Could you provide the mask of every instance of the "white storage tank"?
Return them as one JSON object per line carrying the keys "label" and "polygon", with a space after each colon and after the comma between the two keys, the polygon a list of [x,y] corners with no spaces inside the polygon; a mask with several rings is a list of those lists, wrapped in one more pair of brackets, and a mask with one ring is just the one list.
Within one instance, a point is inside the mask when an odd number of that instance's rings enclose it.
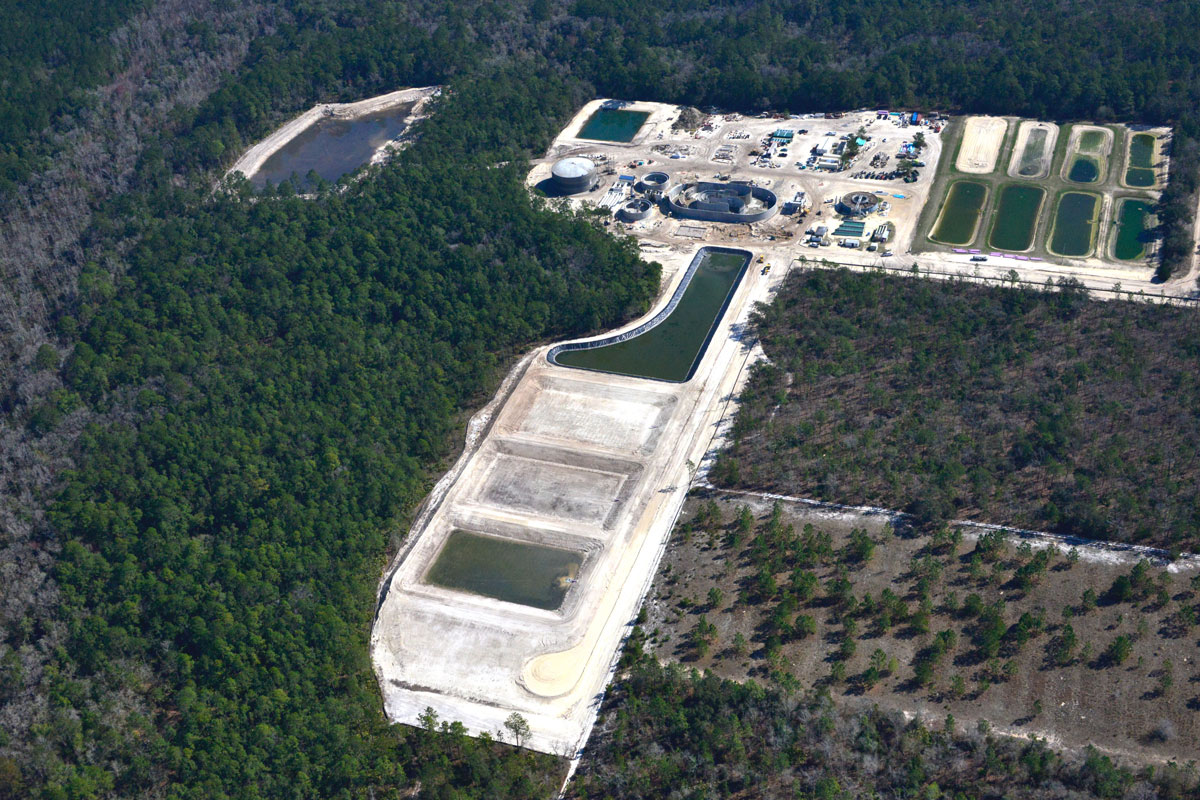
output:
{"label": "white storage tank", "polygon": [[591,160],[581,157],[569,157],[556,162],[552,168],[552,183],[559,192],[566,194],[573,194],[590,190],[596,185],[596,166]]}

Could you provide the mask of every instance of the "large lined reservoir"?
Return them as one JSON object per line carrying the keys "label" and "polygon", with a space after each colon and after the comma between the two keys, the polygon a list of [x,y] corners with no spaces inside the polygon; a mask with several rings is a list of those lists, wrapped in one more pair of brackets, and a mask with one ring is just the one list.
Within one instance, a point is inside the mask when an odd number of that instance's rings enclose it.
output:
{"label": "large lined reservoir", "polygon": [[563,345],[552,350],[549,355],[551,362],[559,365],[658,380],[681,382],[690,378],[738,282],[750,262],[750,254],[745,251],[720,248],[702,248],[689,268],[690,275],[676,292],[676,299],[656,317],[633,331],[604,340]]}

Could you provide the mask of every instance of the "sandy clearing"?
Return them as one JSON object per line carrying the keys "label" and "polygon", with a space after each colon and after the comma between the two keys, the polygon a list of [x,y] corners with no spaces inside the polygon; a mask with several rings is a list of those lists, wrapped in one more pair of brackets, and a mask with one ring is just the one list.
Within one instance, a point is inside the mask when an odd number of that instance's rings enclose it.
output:
{"label": "sandy clearing", "polygon": [[1009,123],[1003,118],[998,117],[976,116],[969,118],[965,125],[963,136],[955,166],[960,172],[976,174],[991,173],[995,168]]}
{"label": "sandy clearing", "polygon": [[[1033,180],[1043,179],[1049,175],[1054,150],[1059,132],[1059,128],[1056,124],[1038,121],[1025,120],[1020,123],[1016,139],[1009,162],[1008,173],[1011,177]],[[1024,174],[1020,172],[1021,165],[1026,155],[1024,151],[1029,142],[1030,136],[1036,130],[1046,130],[1046,135],[1041,149],[1040,162],[1037,171]]]}

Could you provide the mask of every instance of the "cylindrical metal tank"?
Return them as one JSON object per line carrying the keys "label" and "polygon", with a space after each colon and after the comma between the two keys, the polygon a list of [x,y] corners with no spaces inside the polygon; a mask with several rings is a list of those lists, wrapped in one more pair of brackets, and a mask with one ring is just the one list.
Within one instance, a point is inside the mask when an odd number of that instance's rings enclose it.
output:
{"label": "cylindrical metal tank", "polygon": [[596,184],[596,166],[591,160],[580,157],[569,157],[556,162],[552,168],[552,181],[556,189],[565,194],[572,194],[590,190]]}

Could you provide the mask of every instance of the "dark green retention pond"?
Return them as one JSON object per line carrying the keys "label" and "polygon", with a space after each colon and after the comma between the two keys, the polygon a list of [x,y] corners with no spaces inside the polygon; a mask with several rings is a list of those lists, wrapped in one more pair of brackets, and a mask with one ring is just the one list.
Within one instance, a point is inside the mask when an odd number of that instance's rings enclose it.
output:
{"label": "dark green retention pond", "polygon": [[1146,228],[1146,217],[1151,208],[1150,203],[1142,200],[1126,199],[1121,204],[1118,214],[1118,224],[1113,251],[1114,257],[1121,260],[1136,260],[1142,257],[1145,251],[1144,235]]}
{"label": "dark green retention pond", "polygon": [[426,575],[425,582],[445,588],[460,590],[509,602],[549,610],[558,608],[572,582],[576,577],[583,558],[582,554],[567,550],[453,530],[437,559]]}
{"label": "dark green retention pond", "polygon": [[649,115],[649,112],[643,112],[602,108],[594,113],[587,121],[580,131],[577,138],[618,142],[631,142]]}
{"label": "dark green retention pond", "polygon": [[954,245],[963,245],[969,243],[974,237],[977,224],[987,192],[986,187],[980,183],[969,181],[957,181],[950,187],[940,215],[931,237],[937,241]]}
{"label": "dark green retention pond", "polygon": [[1066,256],[1085,256],[1091,251],[1093,244],[1093,234],[1096,222],[1095,216],[1100,198],[1093,195],[1076,192],[1063,194],[1058,204],[1050,248],[1053,252]]}
{"label": "dark green retention pond", "polygon": [[1022,251],[1031,247],[1038,215],[1045,192],[1042,188],[1029,185],[1010,185],[1003,189],[999,197],[998,205],[990,236],[990,245],[995,248],[1014,251]]}
{"label": "dark green retention pond", "polygon": [[689,267],[690,276],[676,292],[670,304],[649,321],[631,331],[612,338],[595,342],[563,345],[550,350],[549,361],[556,364],[644,378],[680,382],[690,379],[751,257],[748,251],[707,247],[700,250]]}
{"label": "dark green retention pond", "polygon": [[1093,159],[1082,156],[1077,156],[1072,164],[1068,175],[1068,179],[1073,182],[1080,183],[1093,183],[1097,181],[1099,177],[1099,168],[1097,162]]}
{"label": "dark green retention pond", "polygon": [[269,184],[277,185],[290,178],[296,189],[303,191],[315,188],[307,178],[311,170],[327,181],[333,182],[367,163],[379,147],[404,133],[405,121],[414,104],[406,103],[381,112],[350,120],[323,118],[311,125],[269,157],[250,179],[252,186],[261,190]]}
{"label": "dark green retention pond", "polygon": [[1152,169],[1140,168],[1129,168],[1126,173],[1125,180],[1126,185],[1133,187],[1152,187],[1155,183],[1155,174]]}

